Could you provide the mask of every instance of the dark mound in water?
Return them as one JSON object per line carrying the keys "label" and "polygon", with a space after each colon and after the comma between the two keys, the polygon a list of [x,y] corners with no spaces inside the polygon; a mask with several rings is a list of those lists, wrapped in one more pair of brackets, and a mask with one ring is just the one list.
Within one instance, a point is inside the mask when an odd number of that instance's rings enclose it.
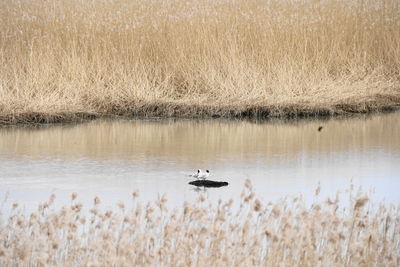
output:
{"label": "dark mound in water", "polygon": [[200,186],[205,187],[218,187],[227,186],[228,184],[228,182],[217,181],[207,180],[197,180],[189,182],[189,184],[200,187]]}

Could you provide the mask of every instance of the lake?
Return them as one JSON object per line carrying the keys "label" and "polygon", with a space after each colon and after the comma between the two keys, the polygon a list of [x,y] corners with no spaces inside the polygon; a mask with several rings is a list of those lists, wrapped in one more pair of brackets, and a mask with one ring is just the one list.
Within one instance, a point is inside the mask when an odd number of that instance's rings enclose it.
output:
{"label": "lake", "polygon": [[9,127],[0,129],[0,199],[7,197],[9,202],[19,202],[26,211],[35,210],[39,202],[46,201],[51,193],[57,194],[56,205],[67,205],[72,192],[77,192],[81,202],[91,204],[95,196],[100,196],[103,205],[112,207],[120,200],[130,202],[132,191],[139,190],[141,201],[155,200],[163,194],[167,194],[169,207],[180,205],[185,201],[195,201],[200,191],[187,183],[192,180],[188,175],[199,169],[209,169],[211,173],[210,179],[229,182],[229,186],[202,190],[210,201],[234,199],[238,204],[245,180],[250,178],[258,198],[267,201],[280,199],[288,195],[301,195],[308,201],[313,201],[316,187],[321,184],[321,197],[335,196],[336,191],[348,189],[351,183],[371,193],[374,200],[379,201],[383,200],[398,204],[400,200],[400,112],[395,113],[324,120],[260,121],[204,120],[97,120],[81,124],[59,125],[50,125],[39,127]]}

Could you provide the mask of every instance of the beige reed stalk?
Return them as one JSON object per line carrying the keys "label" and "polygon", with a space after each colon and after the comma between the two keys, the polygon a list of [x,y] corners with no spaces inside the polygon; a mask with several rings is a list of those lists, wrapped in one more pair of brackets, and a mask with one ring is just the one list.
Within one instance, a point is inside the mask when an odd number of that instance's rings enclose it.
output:
{"label": "beige reed stalk", "polygon": [[137,1],[123,0],[65,0],[5,0],[0,2],[0,123],[37,122],[52,122],[74,120],[92,115],[123,115],[176,117],[245,116],[327,115],[397,108],[400,102],[400,5],[398,0],[327,0],[323,1],[295,0],[187,0],[141,0]]}
{"label": "beige reed stalk", "polygon": [[[250,182],[246,182],[241,198],[236,201],[209,203],[202,193],[194,204],[186,203],[172,210],[168,209],[166,195],[144,205],[138,201],[138,192],[132,193],[133,203],[118,203],[118,207],[109,210],[102,207],[101,198],[95,197],[93,207],[83,207],[76,193],[72,194],[70,204],[61,208],[53,207],[54,195],[46,202],[41,204],[36,212],[28,214],[15,203],[0,224],[0,266],[37,266],[41,265],[58,266],[398,266],[399,262],[400,227],[399,206],[371,203],[364,193],[350,191],[350,202],[341,202],[338,194],[335,199],[317,200],[311,205],[306,205],[301,197],[289,197],[273,203],[264,203],[256,198]],[[3,203],[1,212],[7,212]],[[316,189],[316,200],[320,189]]]}

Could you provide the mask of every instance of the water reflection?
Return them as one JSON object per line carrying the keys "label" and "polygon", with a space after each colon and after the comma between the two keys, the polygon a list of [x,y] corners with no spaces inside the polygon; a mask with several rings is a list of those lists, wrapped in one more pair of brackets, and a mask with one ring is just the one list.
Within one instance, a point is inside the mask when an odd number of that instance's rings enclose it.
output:
{"label": "water reflection", "polygon": [[[247,160],[261,155],[265,159],[270,159],[283,154],[295,158],[300,152],[308,154],[330,152],[341,152],[353,149],[364,151],[375,148],[380,149],[400,149],[400,140],[397,136],[400,131],[399,117],[398,112],[386,115],[366,117],[357,119],[347,119],[324,121],[302,121],[291,123],[280,122],[270,123],[254,123],[246,121],[156,121],[95,121],[85,124],[49,127],[37,129],[22,128],[10,129],[1,129],[0,134],[0,149],[2,156],[28,156],[33,158],[48,157],[64,157],[71,158],[82,157],[94,159],[126,158],[131,159],[144,157],[153,158],[169,158],[188,162],[202,160],[212,162],[220,157]],[[321,132],[317,131],[321,124],[325,127]]]}
{"label": "water reflection", "polygon": [[10,128],[0,129],[0,195],[8,191],[14,198],[20,200],[44,200],[51,191],[68,196],[73,190],[90,199],[95,195],[102,195],[111,202],[128,197],[135,188],[140,190],[144,199],[154,199],[159,194],[166,192],[170,197],[171,202],[176,204],[195,197],[189,182],[188,174],[199,168],[211,169],[214,179],[229,181],[229,187],[206,191],[211,199],[238,197],[245,179],[251,179],[257,191],[267,200],[293,193],[310,195],[320,180],[326,195],[348,186],[351,179],[357,184],[375,188],[377,197],[396,201],[400,200],[393,188],[399,188],[400,158],[400,113],[324,121],[271,122],[257,123],[245,121],[196,121],[192,120],[144,121],[136,120],[96,121],[77,125],[55,126],[39,128]]}

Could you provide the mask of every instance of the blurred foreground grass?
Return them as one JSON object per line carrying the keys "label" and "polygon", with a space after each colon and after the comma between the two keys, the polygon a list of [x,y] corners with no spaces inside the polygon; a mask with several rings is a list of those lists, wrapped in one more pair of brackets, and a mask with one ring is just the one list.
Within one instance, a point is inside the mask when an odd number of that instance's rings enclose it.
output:
{"label": "blurred foreground grass", "polygon": [[[305,205],[301,197],[289,197],[273,203],[263,203],[257,199],[253,192],[251,183],[247,181],[237,204],[232,200],[225,202],[209,203],[203,194],[199,194],[197,202],[193,204],[186,203],[172,210],[167,209],[167,199],[165,195],[152,202],[141,204],[138,200],[138,192],[132,193],[132,204],[121,203],[114,209],[108,210],[102,207],[100,198],[95,197],[93,207],[84,207],[79,203],[77,194],[72,194],[70,204],[61,208],[54,208],[55,195],[50,196],[47,202],[40,204],[37,211],[29,215],[24,213],[17,203],[13,204],[9,216],[3,216],[0,229],[0,266],[38,266],[42,265],[63,266],[203,266],[209,265],[216,266],[398,266],[399,262],[400,227],[399,206],[370,203],[368,197],[361,192],[348,191],[349,202],[340,201],[338,194],[336,199],[316,200],[312,205]],[[320,188],[315,193],[317,199]]]}

